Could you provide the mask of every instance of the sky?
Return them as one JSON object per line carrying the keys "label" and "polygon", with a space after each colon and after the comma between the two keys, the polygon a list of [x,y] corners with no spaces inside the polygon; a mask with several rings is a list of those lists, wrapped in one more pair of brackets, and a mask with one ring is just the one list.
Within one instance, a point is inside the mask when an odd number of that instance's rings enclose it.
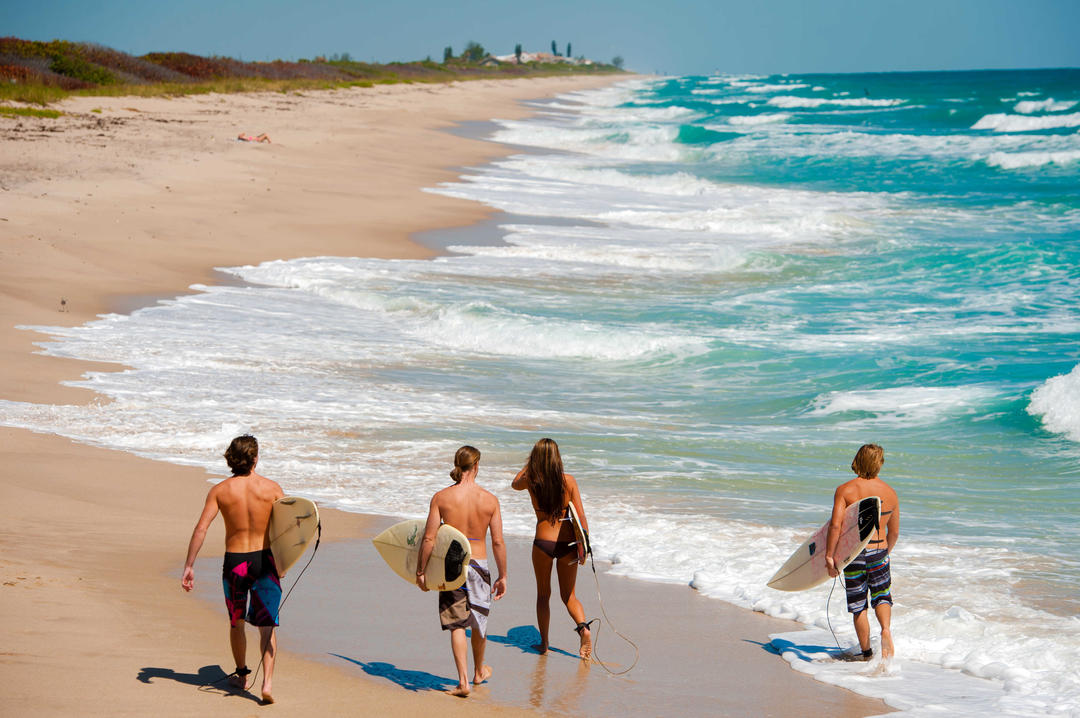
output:
{"label": "sky", "polygon": [[1080,0],[667,0],[530,0],[380,0],[180,0],[0,0],[0,36],[93,42],[134,54],[156,51],[182,51],[252,60],[295,59],[346,52],[355,60],[382,62],[431,58],[440,60],[447,45],[458,53],[472,40],[494,54],[510,54],[519,42],[526,51],[549,51],[554,39],[563,53],[570,42],[573,54],[608,62],[618,54],[630,70],[668,75],[726,73],[791,73],[1080,67]]}

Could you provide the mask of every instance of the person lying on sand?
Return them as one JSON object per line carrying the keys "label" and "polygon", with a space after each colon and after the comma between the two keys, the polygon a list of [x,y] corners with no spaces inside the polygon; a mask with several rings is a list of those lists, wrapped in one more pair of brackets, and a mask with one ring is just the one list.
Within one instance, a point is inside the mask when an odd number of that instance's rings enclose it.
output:
{"label": "person lying on sand", "polygon": [[264,143],[270,143],[271,141],[266,133],[262,133],[258,135],[254,136],[242,133],[237,136],[238,141]]}

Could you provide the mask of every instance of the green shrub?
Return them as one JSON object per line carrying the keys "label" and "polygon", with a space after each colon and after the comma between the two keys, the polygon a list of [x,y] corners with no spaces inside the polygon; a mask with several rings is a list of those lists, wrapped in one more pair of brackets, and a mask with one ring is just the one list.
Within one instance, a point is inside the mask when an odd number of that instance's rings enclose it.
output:
{"label": "green shrub", "polygon": [[51,71],[61,75],[85,82],[97,85],[107,85],[116,83],[116,78],[104,68],[88,62],[77,56],[66,54],[59,54],[54,57],[50,67]]}

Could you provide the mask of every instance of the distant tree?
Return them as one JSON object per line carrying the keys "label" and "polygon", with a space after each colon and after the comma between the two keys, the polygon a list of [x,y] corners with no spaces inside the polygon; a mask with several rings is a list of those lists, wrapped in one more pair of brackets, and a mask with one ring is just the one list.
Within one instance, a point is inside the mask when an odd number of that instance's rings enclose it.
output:
{"label": "distant tree", "polygon": [[478,62],[484,58],[487,54],[482,45],[474,41],[470,41],[466,46],[462,54],[462,58],[470,62]]}
{"label": "distant tree", "polygon": [[516,61],[519,65],[521,62],[522,50],[522,46],[519,42],[518,44],[516,44],[514,52]]}
{"label": "distant tree", "polygon": [[452,46],[448,46],[444,48],[443,62],[444,64],[450,61],[454,57],[453,53]]}
{"label": "distant tree", "polygon": [[350,53],[346,52],[342,52],[340,56],[340,60],[344,62],[350,62],[351,58]]}
{"label": "distant tree", "polygon": [[572,56],[571,48],[571,44],[572,43],[568,42],[566,47],[566,51],[565,55],[567,58],[571,58]]}
{"label": "distant tree", "polygon": [[611,64],[619,69],[623,69],[624,59],[618,55],[612,58]]}
{"label": "distant tree", "polygon": [[557,45],[555,40],[553,40],[551,44],[552,54],[555,56],[559,56]]}

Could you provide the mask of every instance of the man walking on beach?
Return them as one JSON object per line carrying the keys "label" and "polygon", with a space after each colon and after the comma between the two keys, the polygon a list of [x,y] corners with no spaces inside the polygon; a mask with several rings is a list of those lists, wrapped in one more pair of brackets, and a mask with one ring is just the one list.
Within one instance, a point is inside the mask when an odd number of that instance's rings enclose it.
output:
{"label": "man walking on beach", "polygon": [[[507,565],[499,501],[492,493],[480,487],[476,482],[480,452],[472,446],[463,446],[456,452],[454,469],[449,473],[455,484],[439,491],[432,498],[417,566],[416,584],[427,592],[425,569],[434,548],[436,535],[441,523],[447,523],[465,534],[472,545],[472,559],[467,569],[465,584],[456,590],[439,592],[439,613],[443,630],[450,630],[452,650],[460,683],[448,693],[460,697],[468,697],[470,693],[467,671],[467,646],[466,629],[472,629],[471,643],[474,660],[473,685],[480,685],[492,675],[491,667],[483,663],[486,641],[486,626],[492,600],[499,600],[507,591]],[[493,588],[487,562],[486,536],[490,529],[492,548],[499,574]]]}
{"label": "man walking on beach", "polygon": [[285,494],[277,483],[254,472],[258,459],[258,443],[254,436],[244,435],[233,440],[224,455],[233,475],[210,489],[190,541],[182,579],[182,588],[190,592],[194,584],[194,563],[210,525],[220,510],[225,523],[225,551],[223,573],[225,600],[230,622],[230,643],[237,670],[228,677],[235,688],[246,689],[246,678],[251,672],[246,663],[245,612],[247,622],[259,628],[263,670],[262,697],[264,703],[272,703],[272,677],[276,652],[275,628],[278,624],[278,612],[281,596],[280,582],[269,546],[268,526],[273,503]]}
{"label": "man walking on beach", "polygon": [[838,575],[834,555],[841,531],[844,515],[848,506],[865,498],[876,496],[881,499],[881,512],[874,536],[863,551],[843,570],[849,612],[853,614],[853,620],[863,659],[869,659],[872,655],[869,621],[866,611],[868,597],[881,629],[881,649],[883,658],[889,659],[895,654],[890,622],[892,605],[890,564],[889,556],[899,537],[899,504],[896,492],[877,476],[884,462],[883,448],[875,444],[866,444],[859,449],[851,465],[856,478],[846,482],[837,488],[834,495],[834,504],[826,542],[826,567],[831,578]]}

